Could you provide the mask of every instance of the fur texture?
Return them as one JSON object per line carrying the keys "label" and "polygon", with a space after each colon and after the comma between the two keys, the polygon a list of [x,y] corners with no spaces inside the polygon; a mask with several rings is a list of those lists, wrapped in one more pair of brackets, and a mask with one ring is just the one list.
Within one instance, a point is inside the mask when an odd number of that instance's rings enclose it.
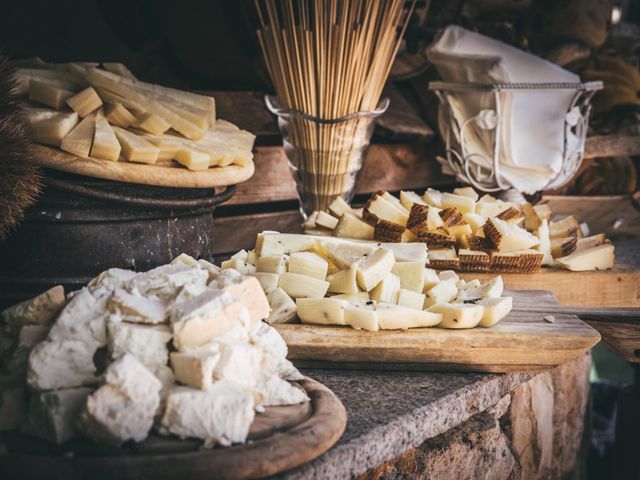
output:
{"label": "fur texture", "polygon": [[32,141],[30,128],[22,115],[22,107],[21,103],[14,93],[16,84],[15,71],[6,56],[0,53],[0,240],[23,218],[25,209],[34,203],[42,188],[42,175],[38,167],[28,162],[29,149]]}

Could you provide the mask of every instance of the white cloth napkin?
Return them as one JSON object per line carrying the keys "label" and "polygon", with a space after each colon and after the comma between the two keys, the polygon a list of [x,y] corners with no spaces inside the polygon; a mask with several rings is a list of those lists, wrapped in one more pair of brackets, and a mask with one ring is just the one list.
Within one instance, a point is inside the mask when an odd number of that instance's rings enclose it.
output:
{"label": "white cloth napkin", "polygon": [[[476,114],[490,102],[498,109],[501,135],[500,168],[502,181],[524,193],[533,193],[544,188],[561,171],[565,145],[565,117],[576,91],[570,90],[521,90],[500,94],[500,106],[495,105],[494,93],[456,93],[457,103],[465,106],[453,110],[457,120],[463,120],[463,115]],[[462,83],[543,83],[554,82],[579,83],[579,77],[550,62],[488,37],[456,26],[448,26],[427,50],[427,57],[435,66],[444,81]],[[474,127],[465,137],[467,153],[485,155],[493,150],[493,132],[480,132]]]}

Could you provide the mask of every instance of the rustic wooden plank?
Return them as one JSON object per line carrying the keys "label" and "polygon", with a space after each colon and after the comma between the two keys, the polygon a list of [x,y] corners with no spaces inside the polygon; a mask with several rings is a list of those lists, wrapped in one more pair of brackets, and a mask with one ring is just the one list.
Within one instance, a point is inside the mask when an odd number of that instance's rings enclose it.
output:
{"label": "rustic wooden plank", "polygon": [[589,325],[600,333],[604,342],[615,352],[631,363],[640,364],[640,323],[627,323],[592,321],[586,321]]}
{"label": "rustic wooden plank", "polygon": [[591,232],[598,233],[603,232],[608,236],[631,235],[640,236],[640,212],[638,208],[638,200],[631,195],[593,196],[577,196],[545,195],[542,199],[542,203],[547,203],[554,214],[559,216],[574,215],[582,222],[586,222],[589,226]]}
{"label": "rustic wooden plank", "polygon": [[506,372],[527,369],[530,364],[533,370],[544,366],[551,367],[562,364],[580,355],[600,341],[600,334],[573,315],[556,315],[555,323],[544,321],[544,313],[527,313],[527,305],[559,305],[550,292],[511,291],[514,298],[514,310],[498,324],[490,328],[477,328],[466,330],[451,330],[434,327],[399,331],[384,331],[372,332],[355,330],[348,327],[330,327],[314,325],[292,324],[275,325],[287,343],[291,360],[317,363],[339,369],[350,363],[383,365],[388,362],[392,364],[424,364],[425,369],[445,370],[449,367],[456,370],[466,367],[471,371]]}
{"label": "rustic wooden plank", "polygon": [[[438,145],[426,142],[415,143],[383,144],[374,144],[369,149],[356,190],[358,194],[371,193],[379,189],[394,191],[402,189],[423,189],[427,186],[448,185],[455,182],[454,178],[441,173],[440,168],[434,158]],[[297,200],[297,194],[294,181],[291,175],[283,147],[257,147],[254,159],[256,171],[252,178],[237,186],[237,192],[226,205],[238,205]]]}
{"label": "rustic wooden plank", "polygon": [[595,136],[587,138],[585,148],[585,158],[595,158],[617,156],[631,156],[640,155],[640,137],[625,135],[604,135],[602,136]]}

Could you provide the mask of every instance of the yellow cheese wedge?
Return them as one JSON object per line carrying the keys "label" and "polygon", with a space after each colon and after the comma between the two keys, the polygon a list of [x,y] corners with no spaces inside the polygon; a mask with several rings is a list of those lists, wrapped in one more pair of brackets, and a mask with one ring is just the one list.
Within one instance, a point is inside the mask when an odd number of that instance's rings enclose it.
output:
{"label": "yellow cheese wedge", "polygon": [[328,269],[328,261],[314,252],[295,252],[290,255],[289,262],[288,271],[292,273],[296,273],[318,279],[323,280],[326,278]]}
{"label": "yellow cheese wedge", "polygon": [[27,118],[32,129],[34,140],[39,143],[58,147],[64,138],[68,135],[78,122],[78,116],[74,111],[69,113],[50,111],[27,111]]}
{"label": "yellow cheese wedge", "polygon": [[439,312],[424,311],[397,305],[387,304],[377,304],[375,308],[377,314],[379,325],[381,329],[403,329],[429,327],[439,325],[443,317]]}
{"label": "yellow cheese wedge", "polygon": [[209,155],[205,152],[191,148],[182,146],[175,155],[175,160],[186,167],[190,170],[197,171],[207,170],[209,167]]}
{"label": "yellow cheese wedge", "polygon": [[287,294],[293,298],[321,298],[325,296],[329,287],[330,283],[326,281],[313,278],[298,274],[286,272],[280,275],[279,285]]}
{"label": "yellow cheese wedge", "polygon": [[172,126],[161,117],[157,115],[150,113],[142,113],[132,125],[136,127],[150,133],[154,135],[160,135],[167,131]]}
{"label": "yellow cheese wedge", "polygon": [[94,136],[91,152],[91,156],[97,158],[114,161],[117,161],[120,155],[121,147],[112,128],[109,124],[107,119],[100,113],[96,116]]}
{"label": "yellow cheese wedge", "polygon": [[359,286],[366,291],[370,291],[389,273],[395,264],[395,260],[393,252],[386,248],[379,248],[358,263],[357,267],[357,281]]}
{"label": "yellow cheese wedge", "polygon": [[462,213],[471,213],[475,212],[476,203],[474,199],[467,196],[462,196],[449,193],[443,193],[441,199],[441,204],[442,208],[455,208]]}
{"label": "yellow cheese wedge", "polygon": [[29,82],[29,100],[38,103],[44,104],[57,110],[61,109],[69,98],[73,97],[74,93],[71,91],[38,81],[34,80]]}
{"label": "yellow cheese wedge", "polygon": [[124,156],[128,161],[133,162],[151,164],[155,163],[158,159],[159,149],[141,137],[133,133],[127,131],[119,127],[113,127],[114,132],[122,148],[122,152]]}
{"label": "yellow cheese wedge", "polygon": [[148,134],[144,134],[143,138],[158,148],[160,152],[159,153],[158,160],[165,161],[173,160],[177,154],[182,145],[180,138],[167,135],[156,136]]}
{"label": "yellow cheese wedge", "polygon": [[271,311],[268,317],[267,322],[271,324],[284,323],[290,323],[296,321],[296,305],[292,298],[283,290],[278,287],[267,296],[271,310]]}
{"label": "yellow cheese wedge", "polygon": [[379,324],[377,314],[375,310],[375,302],[371,302],[371,305],[356,305],[350,304],[345,307],[344,315],[345,323],[355,329],[359,330],[378,331],[379,329]]}
{"label": "yellow cheese wedge", "polygon": [[367,240],[373,240],[374,236],[374,228],[357,217],[354,214],[346,212],[340,218],[334,230],[333,235],[337,237]]}
{"label": "yellow cheese wedge", "polygon": [[415,203],[422,205],[428,205],[418,194],[412,191],[400,191],[400,202],[409,212]]}
{"label": "yellow cheese wedge", "polygon": [[568,256],[557,258],[556,262],[562,267],[572,271],[604,270],[613,268],[615,261],[615,247],[611,244],[604,244],[572,253]]}
{"label": "yellow cheese wedge", "polygon": [[480,305],[468,304],[437,303],[426,310],[429,312],[442,314],[442,322],[437,326],[444,328],[459,329],[474,328],[479,324],[483,317],[484,311],[484,307]]}
{"label": "yellow cheese wedge", "polygon": [[103,103],[101,99],[92,87],[89,87],[66,100],[67,105],[81,117],[83,118],[101,107]]}
{"label": "yellow cheese wedge", "polygon": [[365,209],[367,213],[383,220],[403,226],[403,227],[407,225],[409,215],[408,212],[401,210],[398,206],[381,196],[377,195],[367,203]]}
{"label": "yellow cheese wedge", "polygon": [[340,197],[336,197],[336,199],[330,204],[328,208],[331,213],[337,218],[341,218],[345,214],[350,214],[355,215],[354,211],[344,199]]}
{"label": "yellow cheese wedge", "polygon": [[136,120],[135,116],[120,103],[108,103],[105,108],[104,113],[108,120],[110,124],[124,128],[127,128],[137,121]]}
{"label": "yellow cheese wedge", "polygon": [[328,298],[299,298],[296,300],[297,314],[302,323],[326,325],[345,325],[345,310],[350,304],[345,301],[330,297]]}
{"label": "yellow cheese wedge", "polygon": [[63,150],[83,158],[87,158],[90,152],[94,136],[96,116],[94,113],[85,117],[61,142],[60,147]]}

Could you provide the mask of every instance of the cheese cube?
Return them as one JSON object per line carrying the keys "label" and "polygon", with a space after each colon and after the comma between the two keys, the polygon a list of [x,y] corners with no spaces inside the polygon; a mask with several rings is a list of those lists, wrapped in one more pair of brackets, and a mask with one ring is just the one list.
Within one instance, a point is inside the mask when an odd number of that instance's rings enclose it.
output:
{"label": "cheese cube", "polygon": [[347,306],[349,305],[348,302],[330,297],[331,298],[300,298],[296,300],[297,313],[302,323],[326,325],[345,325],[345,318],[344,313]]}
{"label": "cheese cube", "polygon": [[7,308],[0,313],[3,322],[15,330],[17,330],[24,325],[45,325],[51,322],[59,313],[65,304],[65,295],[63,286],[56,286],[35,297]]}
{"label": "cheese cube", "polygon": [[220,356],[213,369],[213,377],[217,380],[226,380],[237,384],[247,388],[251,388],[255,387],[261,374],[261,368],[262,354],[261,350],[254,345],[231,341],[233,342],[218,342]]}
{"label": "cheese cube", "polygon": [[375,302],[371,302],[371,305],[347,305],[345,308],[345,324],[346,324],[358,330],[379,331],[379,324],[377,314],[375,310]]}
{"label": "cheese cube", "polygon": [[465,285],[464,289],[460,290],[456,300],[461,302],[478,300],[485,298],[496,298],[501,296],[504,288],[503,280],[501,276],[499,275],[490,280],[478,286],[474,285]]}
{"label": "cheese cube", "polygon": [[495,297],[493,298],[489,298],[483,299],[477,302],[478,305],[482,305],[484,309],[483,317],[479,324],[482,327],[490,327],[496,324],[510,313],[512,306],[512,297]]}
{"label": "cheese cube", "polygon": [[332,293],[355,294],[359,292],[357,281],[357,264],[355,264],[350,267],[327,277],[327,279],[330,283],[328,291]]}
{"label": "cheese cube", "polygon": [[321,298],[325,296],[329,287],[330,283],[326,281],[294,273],[284,273],[280,276],[279,287],[283,289],[287,294],[293,298]]}
{"label": "cheese cube", "polygon": [[288,257],[283,254],[278,255],[272,255],[262,256],[258,258],[257,266],[256,271],[259,272],[274,273],[280,275],[287,272]]}
{"label": "cheese cube", "polygon": [[330,230],[335,229],[338,223],[338,218],[334,217],[335,216],[330,215],[323,211],[319,211],[316,220],[316,226],[326,228]]}
{"label": "cheese cube", "polygon": [[420,262],[396,262],[392,269],[392,273],[398,276],[400,279],[401,288],[414,291],[418,293],[423,293],[425,278],[425,273],[424,263]]}
{"label": "cheese cube", "polygon": [[452,300],[457,297],[458,292],[455,279],[447,279],[439,282],[433,287],[427,291],[427,295],[438,303],[446,303]]}
{"label": "cheese cube", "polygon": [[292,384],[276,375],[272,375],[264,379],[263,378],[255,390],[260,397],[260,401],[258,405],[263,407],[274,406],[294,405],[309,401],[309,398],[304,390],[299,385]]}
{"label": "cheese cube", "polygon": [[193,351],[185,352],[171,352],[171,365],[175,376],[175,380],[187,386],[202,390],[207,390],[211,388],[213,384],[213,375],[214,369],[220,358],[220,351],[216,348],[206,346]]}
{"label": "cheese cube", "polygon": [[268,299],[271,311],[267,319],[268,324],[287,323],[295,322],[296,316],[296,304],[290,296],[282,289],[278,287],[268,295]]}
{"label": "cheese cube", "polygon": [[474,202],[478,200],[479,196],[477,192],[471,187],[464,187],[462,188],[456,188],[453,190],[453,194],[460,196],[471,198]]}
{"label": "cheese cube", "polygon": [[340,197],[336,197],[336,199],[332,201],[328,208],[329,210],[335,217],[340,218],[345,214],[350,214],[355,215],[354,211],[353,211],[349,205],[344,199]]}
{"label": "cheese cube", "polygon": [[165,365],[168,360],[168,353],[167,344],[172,338],[171,332],[169,328],[163,325],[151,326],[137,324],[110,320],[108,323],[108,347],[112,357],[116,359],[124,356],[130,354],[134,356],[142,363],[147,366],[152,367],[158,365]]}
{"label": "cheese cube", "polygon": [[27,383],[36,390],[50,390],[97,384],[99,379],[95,375],[95,369],[93,358],[96,349],[94,345],[90,347],[83,342],[75,340],[57,341],[49,340],[36,345],[29,356],[29,363],[27,375]]}
{"label": "cheese cube", "polygon": [[401,306],[389,304],[377,304],[376,309],[379,324],[381,329],[403,329],[427,327],[431,327],[439,324],[442,319],[442,315],[428,311],[418,310]]}
{"label": "cheese cube", "polygon": [[197,438],[205,440],[212,440],[224,446],[245,442],[255,415],[253,393],[227,381],[221,381],[215,383],[209,391],[202,391],[184,387],[174,387],[167,396],[165,410],[160,423],[160,432],[166,434],[174,434],[181,438]]}
{"label": "cheese cube", "polygon": [[66,104],[82,118],[85,117],[99,108],[104,104],[94,89],[89,87],[66,99]]}
{"label": "cheese cube", "polygon": [[260,257],[269,255],[288,254],[296,252],[313,250],[316,246],[317,241],[314,237],[305,235],[293,234],[281,234],[272,232],[270,233],[264,232],[258,235],[255,249]]}
{"label": "cheese cube", "polygon": [[438,303],[430,307],[427,311],[440,314],[442,315],[442,321],[438,326],[443,328],[458,329],[472,328],[478,325],[483,318],[484,310],[483,306],[471,304],[460,304]]}
{"label": "cheese cube", "polygon": [[150,133],[157,136],[161,135],[169,129],[172,126],[161,117],[157,115],[148,112],[140,115],[133,124],[135,127]]}
{"label": "cheese cube", "polygon": [[407,210],[411,211],[413,204],[428,205],[419,195],[412,191],[400,191],[400,202]]}
{"label": "cheese cube", "polygon": [[328,269],[328,262],[318,254],[313,252],[295,252],[290,255],[288,271],[292,273],[296,273],[325,281]]}
{"label": "cheese cube", "polygon": [[274,273],[260,272],[256,272],[252,275],[257,278],[265,294],[267,295],[274,291],[278,287],[279,279],[279,275]]}
{"label": "cheese cube", "polygon": [[167,315],[166,308],[163,302],[149,297],[145,297],[131,294],[122,289],[116,289],[110,298],[108,304],[108,308],[109,312],[119,315],[124,320],[129,322],[154,324],[163,323],[167,320]]}
{"label": "cheese cube", "polygon": [[378,284],[377,286],[370,291],[370,298],[379,303],[389,303],[393,304],[397,303],[398,295],[401,285],[400,277],[392,273],[387,273]]}
{"label": "cheese cube", "polygon": [[357,273],[356,275],[358,284],[364,291],[370,291],[389,273],[395,264],[395,260],[393,252],[386,248],[379,248],[370,255],[365,258],[357,267]]}
{"label": "cheese cube", "polygon": [[29,403],[29,413],[23,426],[24,431],[29,434],[55,444],[60,444],[68,441],[77,436],[75,425],[75,421],[82,410],[89,396],[94,390],[93,388],[80,387],[76,388],[68,388],[61,390],[54,390],[46,392],[34,392],[31,396]]}
{"label": "cheese cube", "polygon": [[380,219],[403,227],[407,225],[408,217],[408,212],[398,203],[397,205],[382,196],[376,195],[366,204],[364,219],[369,221],[367,217],[371,217],[375,219]]}
{"label": "cheese cube", "polygon": [[418,310],[422,310],[426,296],[425,294],[416,292],[411,290],[400,289],[398,293],[397,300],[398,305]]}

